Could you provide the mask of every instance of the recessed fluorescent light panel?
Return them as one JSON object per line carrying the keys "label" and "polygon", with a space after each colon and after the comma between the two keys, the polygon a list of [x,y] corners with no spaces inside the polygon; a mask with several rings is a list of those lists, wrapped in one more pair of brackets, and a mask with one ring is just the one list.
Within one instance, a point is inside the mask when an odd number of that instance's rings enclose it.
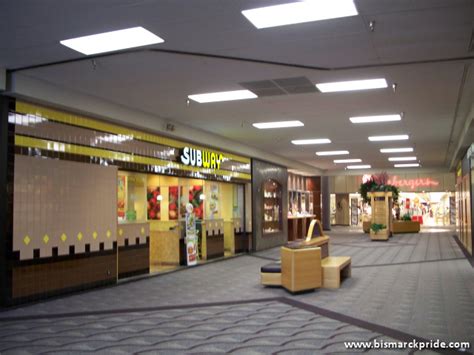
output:
{"label": "recessed fluorescent light panel", "polygon": [[86,55],[101,53],[155,44],[164,42],[164,40],[151,32],[142,27],[135,27],[131,28],[108,32],[86,36],[59,41],[61,44]]}
{"label": "recessed fluorescent light panel", "polygon": [[326,138],[321,138],[323,139],[307,139],[297,140],[293,140],[290,142],[296,145],[303,145],[322,144],[326,144],[331,143],[331,140]]}
{"label": "recessed fluorescent light panel", "polygon": [[369,141],[388,141],[401,140],[405,140],[409,139],[409,136],[407,135],[391,135],[387,136],[372,136],[368,137]]}
{"label": "recessed fluorescent light panel", "polygon": [[374,89],[387,88],[387,81],[383,78],[379,78],[377,79],[357,80],[353,81],[333,82],[316,84],[316,86],[320,92],[324,93],[335,92],[353,91],[362,90]]}
{"label": "recessed fluorescent light panel", "polygon": [[418,167],[421,165],[417,163],[409,163],[407,164],[396,164],[393,166],[397,168],[408,167]]}
{"label": "recessed fluorescent light panel", "polygon": [[321,156],[325,156],[342,155],[348,155],[349,153],[349,151],[345,150],[340,150],[338,151],[322,151],[316,152],[316,155]]}
{"label": "recessed fluorescent light panel", "polygon": [[389,157],[388,160],[391,161],[416,161],[417,159],[416,157],[412,156],[410,157]]}
{"label": "recessed fluorescent light panel", "polygon": [[349,118],[352,123],[374,123],[381,122],[400,121],[401,119],[401,115],[399,114],[395,114],[391,115],[385,115],[365,116],[351,117]]}
{"label": "recessed fluorescent light panel", "polygon": [[334,160],[334,163],[338,164],[341,163],[359,163],[363,161],[360,159],[340,159],[338,160]]}
{"label": "recessed fluorescent light panel", "polygon": [[317,21],[358,15],[357,10],[352,0],[307,0],[272,6],[246,10],[241,13],[258,29],[296,24],[301,23]]}
{"label": "recessed fluorescent light panel", "polygon": [[229,91],[209,93],[202,94],[188,95],[188,98],[199,103],[206,103],[215,102],[230,101],[248,99],[254,99],[259,97],[252,92],[248,90],[236,90],[234,91]]}
{"label": "recessed fluorescent light panel", "polygon": [[410,147],[406,147],[402,148],[384,148],[380,149],[380,152],[383,153],[400,153],[409,152],[413,152],[414,149]]}
{"label": "recessed fluorescent light panel", "polygon": [[253,123],[252,125],[257,128],[260,129],[284,128],[293,127],[299,127],[304,126],[304,123],[300,121],[279,121],[275,122],[269,122]]}
{"label": "recessed fluorescent light panel", "polygon": [[371,167],[371,165],[351,165],[347,166],[347,169],[355,170],[356,169],[370,169]]}

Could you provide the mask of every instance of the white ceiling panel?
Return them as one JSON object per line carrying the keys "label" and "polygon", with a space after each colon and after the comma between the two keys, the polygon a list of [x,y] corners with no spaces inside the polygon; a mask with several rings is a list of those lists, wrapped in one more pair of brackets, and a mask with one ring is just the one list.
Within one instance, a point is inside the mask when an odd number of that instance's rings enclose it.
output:
{"label": "white ceiling panel", "polygon": [[[472,91],[472,80],[462,87],[464,73],[473,60],[442,62],[449,58],[474,56],[468,49],[474,25],[474,1],[460,0],[355,0],[360,16],[258,30],[239,12],[246,9],[285,3],[290,0],[204,0],[200,1],[178,0],[134,0],[94,1],[25,0],[21,1],[5,1],[0,4],[0,65],[9,69],[81,58],[86,60],[26,70],[20,73],[54,84],[66,90],[71,90],[211,132],[265,151],[325,169],[340,170],[345,167],[333,163],[333,157],[322,158],[315,155],[316,150],[348,149],[352,158],[360,158],[377,169],[391,168],[386,155],[379,152],[380,147],[413,146],[424,167],[447,168],[446,152],[460,97]],[[283,95],[241,101],[208,104],[186,103],[187,95],[210,92],[243,89],[238,83],[304,76],[313,83],[386,77],[390,88],[357,92],[323,94],[318,93]],[[166,42],[150,48],[203,53],[199,56],[144,52],[123,54],[91,60],[59,44],[59,40],[134,26],[142,26],[164,38]],[[386,114],[405,112],[402,121],[382,124],[355,125],[349,122],[349,116]],[[302,120],[306,125],[302,128],[259,131],[250,125],[254,122],[283,120]],[[373,143],[368,141],[367,136],[409,133],[410,139],[404,142]],[[294,146],[289,141],[303,138],[331,138],[332,144],[316,146]],[[332,70],[315,70],[251,62],[252,59],[327,68]],[[205,54],[247,58],[250,62],[212,58]],[[367,23],[375,20],[375,31],[371,32]],[[380,64],[396,62],[403,65],[385,66]],[[395,93],[390,86],[395,83],[397,87]],[[402,63],[420,61],[407,65]]]}

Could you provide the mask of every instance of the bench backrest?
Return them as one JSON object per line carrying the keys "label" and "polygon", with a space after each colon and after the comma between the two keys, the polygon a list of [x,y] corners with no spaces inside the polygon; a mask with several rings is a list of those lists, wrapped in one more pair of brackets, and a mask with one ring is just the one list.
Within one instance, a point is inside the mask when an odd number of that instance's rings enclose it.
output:
{"label": "bench backrest", "polygon": [[311,239],[325,236],[321,225],[320,221],[316,219],[313,219],[310,224],[310,225],[308,229],[306,240],[307,242],[311,241]]}

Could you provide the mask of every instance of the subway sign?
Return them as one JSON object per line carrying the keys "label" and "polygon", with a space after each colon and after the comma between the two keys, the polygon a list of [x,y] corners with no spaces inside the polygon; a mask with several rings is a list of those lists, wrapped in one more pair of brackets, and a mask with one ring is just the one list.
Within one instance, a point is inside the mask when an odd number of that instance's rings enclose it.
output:
{"label": "subway sign", "polygon": [[179,159],[182,164],[190,166],[199,167],[210,169],[220,169],[221,163],[225,160],[223,154],[212,151],[206,150],[201,150],[188,147],[184,147],[184,148],[180,150],[180,154]]}

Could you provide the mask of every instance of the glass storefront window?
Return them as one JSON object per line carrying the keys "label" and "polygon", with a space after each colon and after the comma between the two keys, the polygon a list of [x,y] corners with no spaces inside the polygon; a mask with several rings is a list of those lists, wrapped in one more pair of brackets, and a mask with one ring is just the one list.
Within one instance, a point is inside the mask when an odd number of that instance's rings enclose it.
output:
{"label": "glass storefront window", "polygon": [[120,171],[117,178],[117,216],[119,222],[135,222],[146,221],[147,217],[147,204],[146,179],[146,175],[137,173],[124,172]]}
{"label": "glass storefront window", "polygon": [[264,202],[263,225],[264,226],[263,230],[263,234],[276,232],[282,230],[282,220],[281,211],[282,213],[281,187],[279,183],[273,180],[269,179],[263,185]]}

